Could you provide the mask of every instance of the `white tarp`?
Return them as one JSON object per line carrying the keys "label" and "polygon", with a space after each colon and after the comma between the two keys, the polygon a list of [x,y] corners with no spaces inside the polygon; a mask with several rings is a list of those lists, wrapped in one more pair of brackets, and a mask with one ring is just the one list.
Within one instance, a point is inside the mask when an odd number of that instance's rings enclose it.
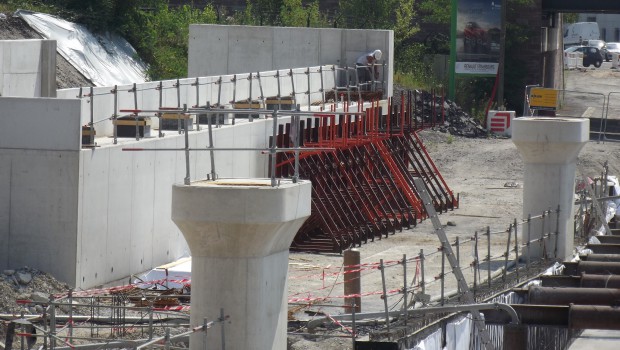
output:
{"label": "white tarp", "polygon": [[468,314],[468,316],[449,322],[446,326],[446,346],[442,349],[447,350],[451,350],[470,349],[470,339],[472,328],[472,324],[470,316],[472,314]]}
{"label": "white tarp", "polygon": [[436,331],[432,333],[422,340],[409,350],[442,350],[442,333],[441,329],[437,329]]}
{"label": "white tarp", "polygon": [[35,30],[47,39],[56,40],[58,52],[96,86],[110,86],[146,82],[146,65],[138,60],[136,52],[126,40],[116,35],[94,35],[84,26],[67,21],[48,14],[19,10],[14,15],[21,17]]}
{"label": "white tarp", "polygon": [[191,257],[184,257],[174,262],[154,268],[133,281],[135,283],[145,288],[152,288],[154,287],[158,289],[181,288],[191,280]]}

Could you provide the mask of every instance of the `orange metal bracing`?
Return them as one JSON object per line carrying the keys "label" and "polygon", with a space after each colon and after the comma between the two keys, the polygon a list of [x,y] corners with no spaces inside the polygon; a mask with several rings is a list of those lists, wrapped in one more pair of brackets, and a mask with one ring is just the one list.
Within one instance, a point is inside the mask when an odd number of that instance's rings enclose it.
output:
{"label": "orange metal bracing", "polygon": [[[420,139],[415,133],[420,127],[415,117],[415,98],[409,91],[406,97],[403,93],[397,100],[398,106],[390,99],[385,105],[388,109],[382,111],[380,100],[367,101],[366,115],[338,115],[331,113],[336,108],[333,104],[328,111],[319,112],[302,120],[299,127],[300,145],[305,148],[335,148],[333,151],[302,152],[299,156],[299,177],[309,179],[313,182],[312,205],[312,215],[300,229],[291,247],[291,250],[339,252],[352,246],[387,237],[426,218],[427,214],[414,185],[414,178],[422,178],[430,192],[435,209],[439,212],[456,208],[458,202],[433,162]],[[294,164],[293,151],[278,153],[276,164],[276,175],[285,177],[292,176]],[[291,126],[279,127],[279,133],[275,141],[278,147],[291,147]],[[344,112],[349,112],[351,107],[348,101],[343,101],[344,105],[340,106]],[[356,112],[362,111],[361,104],[357,104]],[[425,125],[435,125],[434,120]]]}

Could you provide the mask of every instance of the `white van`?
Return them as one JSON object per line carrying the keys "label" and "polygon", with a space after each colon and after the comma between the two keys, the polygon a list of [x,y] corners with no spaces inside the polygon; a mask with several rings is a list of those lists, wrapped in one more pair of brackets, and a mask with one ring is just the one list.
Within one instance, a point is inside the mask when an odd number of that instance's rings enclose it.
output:
{"label": "white van", "polygon": [[565,48],[572,46],[581,45],[582,42],[588,40],[595,40],[599,39],[600,35],[598,23],[594,22],[579,22],[571,24],[565,24],[564,27],[565,28],[564,33],[563,44]]}

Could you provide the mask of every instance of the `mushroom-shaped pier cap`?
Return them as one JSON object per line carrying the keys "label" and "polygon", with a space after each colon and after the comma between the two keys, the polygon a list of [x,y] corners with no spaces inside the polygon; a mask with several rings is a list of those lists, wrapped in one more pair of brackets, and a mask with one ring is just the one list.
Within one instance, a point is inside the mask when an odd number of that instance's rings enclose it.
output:
{"label": "mushroom-shaped pier cap", "polygon": [[[544,234],[558,230],[557,247],[555,236],[551,236],[544,245],[548,256],[553,257],[557,253],[557,257],[561,259],[571,256],[573,248],[574,228],[572,222],[574,186],[577,156],[589,138],[589,120],[578,118],[548,118],[522,117],[514,120],[512,138],[525,163],[525,168],[523,194],[523,215],[525,220],[529,215],[536,216],[547,210],[551,210],[552,214],[546,217],[547,222],[543,233],[542,224],[523,225],[521,241],[526,244],[528,237],[528,226],[530,227],[529,240],[539,239]],[[541,258],[543,254],[540,244],[530,244],[530,251],[524,250],[524,254],[529,254],[530,258]],[[557,213],[558,205],[561,210]]]}
{"label": "mushroom-shaped pier cap", "polygon": [[182,232],[192,253],[192,291],[190,324],[194,327],[202,325],[205,319],[212,322],[219,317],[221,308],[229,318],[225,325],[225,340],[217,324],[207,333],[197,332],[190,335],[190,350],[202,350],[206,347],[210,349],[219,349],[224,340],[227,348],[236,349],[286,349],[288,248],[302,223],[311,215],[311,182],[303,179],[295,183],[289,180],[281,180],[278,187],[270,187],[270,179],[222,179],[215,181],[198,181],[188,185],[174,185],[172,197],[172,219]]}

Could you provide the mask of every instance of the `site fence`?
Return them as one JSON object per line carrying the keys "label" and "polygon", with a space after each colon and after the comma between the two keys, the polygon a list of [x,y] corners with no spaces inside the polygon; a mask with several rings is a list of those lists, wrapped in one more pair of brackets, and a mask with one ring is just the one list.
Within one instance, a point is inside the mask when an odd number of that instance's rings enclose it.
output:
{"label": "site fence", "polygon": [[[592,140],[603,141],[616,141],[620,140],[620,91],[613,91],[606,94],[593,92],[573,90],[558,90],[559,94],[559,104],[558,109],[555,113],[556,116],[563,116],[590,119],[590,136]],[[528,86],[526,90],[524,106],[524,110],[528,114],[532,116],[542,115],[542,112],[530,108],[527,91],[534,86]]]}
{"label": "site fence", "polygon": [[[442,350],[446,349],[453,350],[470,349],[474,350],[483,349],[479,339],[470,314],[451,314],[423,328],[412,335],[407,337],[401,342],[405,349]],[[579,332],[565,327],[532,326],[527,325],[527,349],[541,349],[564,350]],[[493,348],[498,349],[504,348],[504,329],[507,325],[486,324],[486,328],[491,336]],[[490,304],[500,303],[505,304],[522,304],[523,300],[514,292],[509,292],[505,294],[495,296],[486,300]],[[551,274],[560,274],[556,266],[547,270]]]}
{"label": "site fence", "polygon": [[[117,347],[122,343],[124,347],[137,349],[149,346],[164,346],[186,341],[189,333],[203,331],[211,327],[224,327],[225,309],[221,313],[221,318],[198,327],[190,326],[187,312],[191,280],[184,276],[167,275],[164,279],[128,284],[124,286],[80,291],[72,291],[54,296],[48,301],[20,300],[23,311],[19,316],[1,315],[13,323],[10,337],[18,337],[20,344],[37,343],[45,349],[67,350],[78,344],[87,343],[102,349]],[[381,259],[375,262],[336,267],[326,266],[320,272],[290,277],[289,285],[298,280],[311,287],[288,296],[290,313],[316,307],[327,317],[300,323],[299,331],[290,334],[304,334],[303,330],[331,323],[338,325],[339,333],[327,335],[350,338],[354,344],[364,328],[364,320],[372,319],[374,324],[382,324],[388,327],[396,321],[417,324],[411,318],[418,308],[433,305],[459,304],[460,291],[447,291],[445,284],[446,278],[453,278],[445,266],[445,252],[439,247],[436,251],[418,253],[393,259]],[[540,268],[555,260],[558,231],[558,208],[521,220],[515,220],[502,230],[492,230],[488,226],[485,232],[476,232],[467,239],[457,238],[452,243],[461,269],[474,278],[469,282],[477,302],[486,300],[492,291],[491,284],[507,286],[512,282],[507,276],[507,271],[518,282],[540,272]],[[381,274],[381,285],[374,289],[363,290],[358,294],[339,293],[345,274],[359,273],[359,279],[347,279],[347,283],[358,283],[373,273]],[[534,226],[541,228],[543,233],[539,238],[520,239],[519,232],[528,232]],[[541,259],[529,259],[527,253],[535,246],[543,251]],[[426,263],[433,258],[442,260],[440,271],[430,268]],[[368,312],[355,314],[355,300],[360,300]],[[329,310],[335,308],[349,308],[353,313],[337,315]],[[491,248],[494,241],[506,246],[503,252]],[[465,321],[461,318],[454,322],[470,327],[471,321],[466,317]],[[37,305],[44,307],[41,314],[31,313]],[[465,247],[471,247],[473,255],[464,256]],[[387,332],[387,340],[395,340],[395,336]],[[87,334],[83,331],[77,336],[75,330],[86,330]],[[15,319],[23,319],[28,321],[16,323]],[[431,298],[430,293],[439,294]]]}

